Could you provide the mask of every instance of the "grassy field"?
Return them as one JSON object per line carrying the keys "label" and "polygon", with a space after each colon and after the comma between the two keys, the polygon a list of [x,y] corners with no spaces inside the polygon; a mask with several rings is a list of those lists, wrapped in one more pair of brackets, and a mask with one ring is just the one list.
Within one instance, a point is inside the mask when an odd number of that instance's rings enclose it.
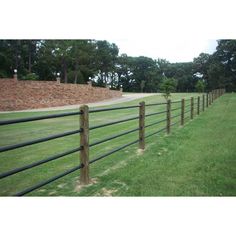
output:
{"label": "grassy field", "polygon": [[[106,195],[129,196],[174,196],[181,195],[190,196],[235,195],[235,159],[234,161],[236,130],[235,121],[236,95],[225,95],[220,98],[205,112],[182,128],[177,126],[173,127],[171,135],[167,136],[165,134],[155,135],[146,140],[146,149],[143,154],[137,152],[137,145],[133,145],[91,165],[90,172],[93,184],[83,188],[78,188],[79,171],[76,172],[43,187],[29,194],[31,196],[102,196]],[[5,126],[0,127],[0,145],[3,146],[38,138],[79,128],[79,116],[74,116]],[[21,166],[79,146],[79,134],[6,152],[0,154],[0,173]],[[0,195],[11,195],[41,181],[49,178],[79,164],[79,154],[77,153],[14,175],[10,177],[0,180]],[[90,114],[90,126],[131,117],[138,114],[138,109],[131,109]],[[138,120],[90,131],[90,142],[91,142],[138,127]],[[137,139],[138,133],[136,132],[91,148],[90,155],[91,159],[114,148]],[[0,120],[32,116],[59,112],[36,112],[32,113],[22,113],[0,114]],[[162,101],[162,96],[152,96],[142,99],[117,105],[134,105],[143,100],[147,103]],[[165,106],[147,107],[146,113],[165,110]],[[146,124],[163,119],[165,115],[147,117]],[[188,98],[199,94],[174,94],[172,99],[177,100],[183,97]],[[147,134],[165,126],[165,123],[147,128]],[[176,110],[171,115],[179,114],[181,110]],[[173,108],[180,105],[175,104]]]}

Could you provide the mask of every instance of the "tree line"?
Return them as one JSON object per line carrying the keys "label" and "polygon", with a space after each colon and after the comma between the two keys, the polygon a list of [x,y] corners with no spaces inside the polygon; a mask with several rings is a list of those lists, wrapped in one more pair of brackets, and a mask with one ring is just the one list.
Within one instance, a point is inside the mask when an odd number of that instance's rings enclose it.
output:
{"label": "tree line", "polygon": [[124,91],[131,92],[159,92],[163,84],[164,80],[171,79],[175,85],[176,92],[190,92],[198,90],[203,90],[207,91],[218,88],[223,87],[228,91],[236,91],[236,40],[218,40],[218,45],[215,52],[211,55],[206,53],[202,53],[191,62],[179,63],[171,63],[164,59],[153,59],[145,56],[133,57],[123,54],[119,55],[119,49],[117,45],[104,40],[0,40],[0,78],[12,77],[14,69],[17,69],[19,79],[40,80],[55,80],[59,72],[63,83],[86,83],[90,81],[97,86],[109,86],[113,89],[117,89],[122,87]]}

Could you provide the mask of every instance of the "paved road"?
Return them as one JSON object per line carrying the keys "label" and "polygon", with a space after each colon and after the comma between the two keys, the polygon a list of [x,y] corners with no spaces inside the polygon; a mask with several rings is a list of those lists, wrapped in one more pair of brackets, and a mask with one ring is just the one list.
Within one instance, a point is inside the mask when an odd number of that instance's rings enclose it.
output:
{"label": "paved road", "polygon": [[[116,98],[105,100],[99,102],[93,103],[88,103],[87,105],[90,107],[94,107],[103,106],[121,103],[131,101],[140,98],[156,95],[160,95],[160,93],[124,93],[121,98]],[[70,109],[74,109],[78,108],[83,104],[78,104],[74,105],[71,105],[55,107],[46,108],[34,109],[25,110],[15,111],[8,111],[0,112],[1,113],[5,113],[20,112],[45,111],[65,110]]]}

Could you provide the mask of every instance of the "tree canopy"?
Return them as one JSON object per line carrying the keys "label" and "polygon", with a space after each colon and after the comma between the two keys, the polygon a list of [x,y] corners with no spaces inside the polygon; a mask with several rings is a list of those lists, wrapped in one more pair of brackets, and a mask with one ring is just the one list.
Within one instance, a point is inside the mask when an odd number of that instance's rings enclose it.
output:
{"label": "tree canopy", "polygon": [[218,45],[215,52],[211,55],[206,53],[202,53],[191,62],[181,63],[171,63],[164,59],[158,58],[156,60],[145,56],[133,57],[123,54],[119,55],[119,49],[117,45],[104,40],[0,40],[0,78],[12,77],[13,70],[17,68],[19,79],[55,80],[57,73],[60,73],[61,81],[65,83],[87,83],[90,79],[96,86],[109,86],[113,89],[117,89],[122,86],[124,91],[137,92],[159,92],[164,77],[171,78],[176,82],[176,91],[181,92],[185,92],[196,91],[198,88],[197,84],[204,84],[206,91],[221,87],[225,87],[227,91],[236,91],[236,40],[218,40]]}

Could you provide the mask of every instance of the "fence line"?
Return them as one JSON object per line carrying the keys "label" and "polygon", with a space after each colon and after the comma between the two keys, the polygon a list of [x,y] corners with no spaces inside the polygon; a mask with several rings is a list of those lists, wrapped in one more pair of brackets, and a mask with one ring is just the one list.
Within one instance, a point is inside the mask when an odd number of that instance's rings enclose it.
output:
{"label": "fence line", "polygon": [[[183,126],[187,118],[193,119],[195,115],[200,115],[200,110],[203,111],[211,105],[214,100],[225,93],[225,89],[217,89],[202,95],[202,99],[198,96],[197,98],[192,97],[189,99],[183,99],[176,101],[167,100],[167,102],[160,103],[146,104],[142,102],[138,104],[140,105],[108,108],[102,108],[89,110],[89,106],[85,105],[81,106],[79,111],[74,112],[48,115],[16,119],[12,120],[0,121],[0,125],[13,125],[19,123],[63,117],[67,116],[80,115],[80,128],[77,130],[67,132],[21,143],[7,146],[0,147],[0,152],[8,151],[30,145],[79,133],[80,135],[80,143],[78,147],[33,163],[31,164],[20,167],[14,169],[0,174],[0,179],[2,179],[20,172],[30,169],[73,153],[80,152],[80,165],[79,165],[64,172],[45,181],[43,181],[20,192],[15,194],[14,196],[22,196],[71,173],[80,169],[80,183],[85,185],[90,182],[89,169],[89,165],[131,145],[137,143],[140,149],[145,150],[145,139],[163,131],[166,130],[168,135],[171,131],[171,127],[179,123]],[[125,109],[132,109],[137,107],[139,110],[139,116],[94,126],[89,126],[89,114],[91,113],[104,112]],[[139,119],[138,127],[103,139],[89,144],[89,131],[100,128],[129,121]],[[134,132],[139,130],[139,138],[131,142],[116,148],[91,160],[89,158],[89,152],[90,148],[97,145]],[[150,124],[145,125],[145,117],[157,115],[166,113],[166,118]],[[146,107],[153,106],[160,106],[164,104],[167,108],[163,111],[153,113],[145,114]],[[165,127],[149,134],[145,134],[145,128],[161,123],[166,122]],[[181,109],[179,114],[171,116],[171,112]],[[180,104],[180,107],[171,109],[171,104]],[[180,120],[172,123],[172,119],[176,118],[180,116]],[[190,101],[190,103],[186,105],[186,101]],[[196,106],[196,114],[193,112]],[[188,112],[190,116],[185,116]],[[191,109],[186,110],[189,106]],[[202,100],[202,106],[200,102]],[[195,107],[195,101],[197,102]]]}

